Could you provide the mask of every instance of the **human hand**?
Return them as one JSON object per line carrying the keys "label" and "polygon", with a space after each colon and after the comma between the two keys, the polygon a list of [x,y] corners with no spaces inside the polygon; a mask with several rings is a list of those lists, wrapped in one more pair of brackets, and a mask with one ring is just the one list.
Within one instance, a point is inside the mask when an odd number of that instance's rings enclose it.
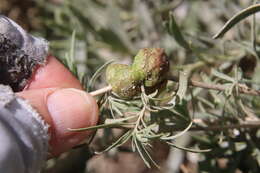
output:
{"label": "human hand", "polygon": [[78,128],[91,126],[96,124],[98,119],[98,107],[94,98],[82,90],[82,87],[77,79],[57,60],[52,56],[48,56],[46,65],[42,66],[37,69],[29,83],[23,91],[17,93],[17,95],[27,100],[40,114],[43,118],[50,126],[49,130],[50,138],[50,153],[53,155],[57,155],[80,143],[84,139],[92,132],[70,132],[67,128]]}
{"label": "human hand", "polygon": [[90,132],[70,132],[67,128],[78,128],[91,126],[96,124],[98,119],[98,107],[93,97],[83,91],[79,81],[56,59],[50,55],[46,58],[48,51],[47,43],[43,39],[34,37],[26,33],[20,26],[10,19],[0,14],[0,83],[11,86],[16,91],[22,91],[17,93],[17,95],[27,100],[40,114],[43,118],[50,126],[49,130],[50,138],[50,153],[53,155],[57,155],[78,144],[90,134]]}

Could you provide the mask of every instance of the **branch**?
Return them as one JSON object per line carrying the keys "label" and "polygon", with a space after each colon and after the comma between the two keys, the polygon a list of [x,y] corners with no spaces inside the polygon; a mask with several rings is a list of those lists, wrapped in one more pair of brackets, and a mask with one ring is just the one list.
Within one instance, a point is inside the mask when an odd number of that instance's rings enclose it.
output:
{"label": "branch", "polygon": [[99,89],[89,93],[91,95],[94,97],[100,95],[101,95],[105,93],[109,92],[113,89],[112,88],[109,84],[109,86],[107,86],[103,88]]}
{"label": "branch", "polygon": [[[189,85],[196,87],[207,89],[209,89],[221,91],[225,91],[227,88],[225,86],[218,84],[210,84],[193,80],[189,80]],[[260,90],[256,90],[248,87],[245,85],[239,84],[238,87],[238,91],[243,94],[251,95],[256,96],[260,96]],[[89,93],[93,96],[103,95],[102,94],[112,91],[112,87],[110,85],[92,92]],[[167,79],[175,82],[179,82],[179,78],[175,76],[172,76]]]}
{"label": "branch", "polygon": [[[189,80],[189,85],[196,87],[207,89],[209,89],[221,91],[225,91],[227,88],[225,86],[218,84],[210,84],[206,83],[193,80]],[[260,90],[255,90],[246,86],[246,85],[239,84],[238,87],[238,91],[243,94],[251,95],[256,96],[260,96]],[[178,77],[174,76],[172,76],[168,78],[170,80],[175,82],[179,82],[179,81]]]}
{"label": "branch", "polygon": [[[260,126],[260,122],[259,120],[257,121],[246,121],[242,123],[238,124],[221,125],[212,125],[205,127],[192,127],[188,130],[193,131],[219,131],[231,129],[251,128],[249,129],[259,128]],[[199,125],[203,120],[199,119],[193,119],[194,123]]]}
{"label": "branch", "polygon": [[[191,131],[220,131],[234,129],[248,128],[249,129],[256,129],[260,128],[260,122],[259,120],[253,121],[246,121],[239,124],[235,124],[221,125],[213,125],[205,124],[202,119],[194,119],[193,122],[194,125],[198,125],[197,126],[193,126],[188,130]],[[123,129],[121,128],[128,129],[132,129],[136,127],[133,125],[120,125],[116,127],[114,126],[112,127],[117,128]],[[174,128],[174,127],[170,130],[175,131],[183,131],[183,128]],[[201,126],[204,125],[205,127]],[[206,125],[208,126],[205,126]]]}

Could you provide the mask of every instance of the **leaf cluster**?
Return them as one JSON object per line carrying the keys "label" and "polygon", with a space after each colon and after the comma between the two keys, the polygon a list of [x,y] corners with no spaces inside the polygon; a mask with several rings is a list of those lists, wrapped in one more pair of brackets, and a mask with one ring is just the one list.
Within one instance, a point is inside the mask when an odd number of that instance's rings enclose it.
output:
{"label": "leaf cluster", "polygon": [[[155,92],[149,95],[143,90],[141,96],[130,100],[123,99],[110,92],[97,98],[99,103],[101,116],[99,125],[94,127],[69,130],[92,130],[101,129],[102,135],[96,137],[104,152],[112,149],[118,151],[127,146],[128,150],[138,152],[148,167],[156,164],[151,155],[154,141],[166,142],[169,146],[189,151],[200,151],[190,148],[201,148],[201,151],[208,151],[200,155],[199,170],[207,172],[216,172],[225,171],[234,172],[238,170],[245,172],[258,172],[260,163],[259,127],[260,123],[259,116],[259,96],[246,95],[240,90],[251,88],[257,91],[259,90],[259,45],[259,27],[255,15],[259,10],[259,4],[254,5],[255,1],[234,1],[222,0],[218,1],[188,0],[173,1],[165,0],[152,1],[90,0],[65,1],[61,4],[47,3],[42,0],[38,4],[44,13],[42,21],[49,32],[40,32],[43,36],[51,41],[51,48],[57,56],[63,57],[64,53],[69,51],[64,62],[77,76],[80,72],[78,67],[84,65],[84,79],[80,76],[88,92],[106,85],[103,71],[112,59],[129,63],[139,48],[148,47],[163,47],[169,56],[171,66],[168,84],[164,92]],[[180,135],[189,134],[191,142],[185,146],[177,146]],[[195,80],[207,84],[207,88],[191,86],[190,80]],[[227,164],[220,166],[221,160],[225,160]],[[216,38],[222,36],[223,38],[215,39],[211,38],[217,33]],[[79,57],[84,57],[82,61]]]}

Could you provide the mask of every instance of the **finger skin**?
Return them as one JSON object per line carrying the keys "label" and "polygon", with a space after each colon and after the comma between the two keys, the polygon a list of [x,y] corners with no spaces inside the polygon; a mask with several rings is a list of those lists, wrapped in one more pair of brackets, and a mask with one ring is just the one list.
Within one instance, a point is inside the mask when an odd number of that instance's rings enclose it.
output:
{"label": "finger skin", "polygon": [[71,128],[74,129],[92,126],[96,124],[98,120],[98,107],[94,98],[88,94],[79,90],[71,89],[50,88],[41,89],[29,90],[17,93],[17,95],[27,100],[40,114],[44,119],[50,126],[49,130],[50,138],[50,151],[53,155],[57,155],[65,151],[78,144],[87,137],[91,133],[90,131],[80,132],[72,132],[67,129]]}
{"label": "finger skin", "polygon": [[47,60],[46,65],[38,68],[31,80],[24,90],[21,92],[17,93],[17,95],[27,100],[40,114],[50,126],[49,132],[50,136],[50,151],[53,156],[57,155],[65,151],[78,144],[89,136],[91,132],[90,131],[82,132],[70,132],[67,128],[79,128],[92,126],[96,124],[98,120],[98,107],[94,98],[82,90],[82,87],[80,83],[64,65],[62,64],[54,57],[50,55]]}
{"label": "finger skin", "polygon": [[44,66],[40,66],[36,71],[32,78],[29,82],[25,88],[25,90],[35,89],[46,88],[52,88],[56,87],[63,88],[70,88],[83,89],[80,83],[72,73],[52,55],[47,56],[47,62]]}

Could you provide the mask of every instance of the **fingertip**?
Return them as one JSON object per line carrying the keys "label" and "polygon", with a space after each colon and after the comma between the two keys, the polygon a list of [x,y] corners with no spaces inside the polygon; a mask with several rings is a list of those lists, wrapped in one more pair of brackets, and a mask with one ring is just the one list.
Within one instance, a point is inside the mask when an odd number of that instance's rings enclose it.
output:
{"label": "fingertip", "polygon": [[48,97],[47,102],[47,107],[50,114],[52,118],[52,122],[54,129],[55,134],[52,140],[54,148],[53,153],[56,154],[65,151],[70,148],[76,145],[81,141],[87,137],[91,132],[89,131],[81,132],[83,133],[69,131],[68,129],[75,129],[87,127],[92,126],[96,124],[98,120],[98,107],[94,98],[88,94],[80,90],[74,89],[62,89],[53,93]]}
{"label": "fingertip", "polygon": [[47,107],[50,115],[51,115],[56,127],[57,128],[58,128],[59,133],[63,134],[61,133],[67,134],[68,128],[78,128],[86,126],[90,126],[96,124],[98,111],[96,102],[93,97],[83,91],[75,89],[69,88],[67,89],[61,89],[55,92],[48,96],[47,101]]}
{"label": "fingertip", "polygon": [[17,94],[25,99],[39,112],[46,122],[51,126],[49,131],[51,139],[50,140],[50,153],[53,155],[57,155],[63,152],[68,150],[74,146],[79,144],[82,140],[86,139],[91,133],[91,131],[75,132],[69,131],[69,129],[75,129],[87,127],[92,126],[96,124],[98,120],[98,107],[96,102],[94,98],[89,94],[81,90],[69,88],[64,89],[56,88],[47,88],[43,89],[29,90],[18,93]]}

